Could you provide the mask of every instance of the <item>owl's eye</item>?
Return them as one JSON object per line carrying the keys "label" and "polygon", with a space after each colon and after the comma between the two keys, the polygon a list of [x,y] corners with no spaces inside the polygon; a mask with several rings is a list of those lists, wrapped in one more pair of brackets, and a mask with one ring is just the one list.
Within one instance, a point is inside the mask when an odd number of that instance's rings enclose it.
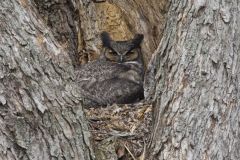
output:
{"label": "owl's eye", "polygon": [[129,55],[136,53],[132,51],[131,51],[126,54]]}
{"label": "owl's eye", "polygon": [[138,58],[138,53],[135,51],[129,51],[126,55],[126,60],[129,61],[134,60]]}
{"label": "owl's eye", "polygon": [[105,55],[105,56],[107,59],[107,60],[115,62],[117,62],[118,58],[118,56],[117,52],[116,52],[112,50],[108,50]]}
{"label": "owl's eye", "polygon": [[118,54],[114,51],[110,50],[109,53],[109,54],[116,55]]}

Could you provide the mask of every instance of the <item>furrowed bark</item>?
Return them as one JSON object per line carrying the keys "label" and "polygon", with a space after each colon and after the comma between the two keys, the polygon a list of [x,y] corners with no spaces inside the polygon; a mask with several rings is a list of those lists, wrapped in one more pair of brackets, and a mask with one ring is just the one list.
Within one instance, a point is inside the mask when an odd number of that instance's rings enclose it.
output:
{"label": "furrowed bark", "polygon": [[79,0],[43,0],[45,1],[39,0],[33,0],[38,11],[38,12],[47,26],[50,28],[55,38],[58,42],[65,50],[69,55],[74,66],[80,65],[79,64],[79,54],[77,49],[78,47],[78,42],[79,20]]}
{"label": "furrowed bark", "polygon": [[21,159],[28,160],[42,159],[40,160],[55,159],[62,159],[89,160],[94,158],[89,139],[90,136],[82,108],[80,94],[74,81],[75,78],[73,66],[68,54],[55,40],[52,33],[43,23],[39,15],[31,2],[26,0],[5,0],[0,3],[0,95],[0,159],[8,160]]}
{"label": "furrowed bark", "polygon": [[154,81],[149,87],[148,98],[153,100],[154,104],[154,128],[152,132],[152,141],[149,148],[150,159],[184,159],[209,159],[213,160],[232,159],[236,160],[240,158],[240,151],[239,108],[239,93],[240,63],[239,59],[240,45],[240,26],[239,11],[240,5],[237,0],[229,1],[222,1],[218,0],[212,1],[201,0],[193,1],[188,0],[184,1],[178,1],[172,0],[170,6],[167,19],[166,26],[161,42],[152,61],[153,68],[149,69],[149,73],[153,73]]}

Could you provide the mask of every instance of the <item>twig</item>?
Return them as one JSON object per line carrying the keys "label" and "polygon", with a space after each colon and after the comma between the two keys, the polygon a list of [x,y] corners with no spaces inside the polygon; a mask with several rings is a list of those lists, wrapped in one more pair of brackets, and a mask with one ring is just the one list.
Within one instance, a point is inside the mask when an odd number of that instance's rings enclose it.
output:
{"label": "twig", "polygon": [[124,146],[127,150],[128,152],[134,160],[137,160],[135,157],[126,145],[125,143]]}

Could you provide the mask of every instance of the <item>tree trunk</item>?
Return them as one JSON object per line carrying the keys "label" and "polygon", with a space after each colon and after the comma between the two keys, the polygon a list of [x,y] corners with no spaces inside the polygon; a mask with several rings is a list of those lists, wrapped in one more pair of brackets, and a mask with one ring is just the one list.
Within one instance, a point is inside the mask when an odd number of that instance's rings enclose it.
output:
{"label": "tree trunk", "polygon": [[152,84],[148,85],[148,98],[153,99],[154,105],[154,125],[152,133],[152,138],[149,150],[150,159],[166,159],[170,160],[201,159],[221,160],[226,159],[232,159],[236,160],[240,159],[240,132],[239,128],[240,120],[239,110],[240,100],[239,90],[240,66],[239,51],[240,53],[240,25],[239,12],[240,4],[238,0],[226,1],[215,0],[215,1],[198,0],[194,1],[188,0],[186,1],[171,1],[167,22],[163,37],[154,57],[151,62],[152,67],[148,73],[154,73],[149,77],[154,77],[154,81],[147,78]]}
{"label": "tree trunk", "polygon": [[74,81],[74,69],[68,54],[56,41],[51,32],[45,26],[40,19],[39,15],[31,2],[27,0],[1,0],[0,6],[0,81],[0,160],[12,160],[16,159],[31,160],[65,159],[69,160],[73,159],[78,160],[89,160],[94,158],[89,139],[90,135],[88,131],[88,127],[84,117],[81,103],[80,94]]}

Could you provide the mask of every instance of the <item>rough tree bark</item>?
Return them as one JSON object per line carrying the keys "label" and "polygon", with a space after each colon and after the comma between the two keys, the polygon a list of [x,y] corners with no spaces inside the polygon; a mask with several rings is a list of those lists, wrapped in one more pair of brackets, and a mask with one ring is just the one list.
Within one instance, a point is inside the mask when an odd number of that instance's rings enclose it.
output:
{"label": "rough tree bark", "polygon": [[239,15],[240,9],[240,4],[238,0],[215,0],[211,1],[203,0],[172,0],[169,9],[165,31],[160,44],[152,61],[152,67],[148,73],[156,73],[150,76],[154,78],[155,84],[148,85],[153,88],[152,92],[146,89],[148,96],[153,97],[154,107],[154,128],[152,134],[152,141],[149,148],[150,159],[166,159],[170,160],[201,159],[221,160],[226,159],[232,159],[236,160],[240,159],[240,107],[239,81],[240,75],[240,61],[239,56],[240,48],[240,22]]}
{"label": "rough tree bark", "polygon": [[33,0],[38,11],[43,20],[48,26],[53,34],[55,38],[62,47],[65,48],[65,51],[68,52],[74,66],[77,66],[79,63],[78,58],[79,60],[79,55],[77,50],[78,42],[79,20],[78,18],[79,16],[78,12],[79,6],[78,0]]}
{"label": "rough tree bark", "polygon": [[68,54],[57,42],[51,33],[42,22],[39,15],[31,2],[26,0],[1,0],[0,5],[0,102],[0,160],[16,160],[20,159],[25,160],[71,159],[80,160],[89,160],[94,158],[89,139],[90,135],[88,129],[83,113],[80,96],[74,81],[74,69]]}

